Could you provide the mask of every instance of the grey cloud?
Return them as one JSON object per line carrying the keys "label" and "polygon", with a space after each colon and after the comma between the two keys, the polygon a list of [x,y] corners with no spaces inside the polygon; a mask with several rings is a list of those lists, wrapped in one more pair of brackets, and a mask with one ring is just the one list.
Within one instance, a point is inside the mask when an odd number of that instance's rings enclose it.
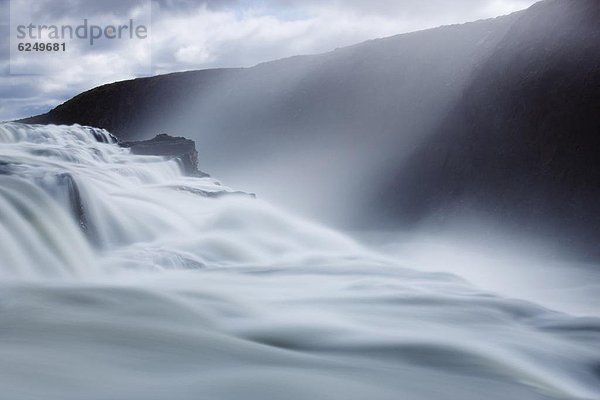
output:
{"label": "grey cloud", "polygon": [[126,15],[133,9],[148,1],[149,0],[104,0],[100,1],[88,0],[65,0],[61,1],[51,0],[38,0],[34,2],[27,1],[28,8],[34,18],[38,19],[47,23],[52,23],[52,19],[66,19],[75,18],[77,19],[90,18],[101,15],[112,15],[117,16]]}
{"label": "grey cloud", "polygon": [[[194,0],[152,0],[153,5],[153,9],[159,8],[157,9],[179,12],[185,12],[205,6],[209,9],[217,10],[220,9],[229,9],[232,7],[238,7],[244,4],[239,0],[206,0],[202,1]],[[262,1],[247,2],[247,0],[246,5],[259,4],[264,2]]]}
{"label": "grey cloud", "polygon": [[264,9],[291,14],[294,8],[300,16],[308,9],[336,8],[347,12],[364,14],[381,15],[390,17],[423,18],[430,20],[440,19],[446,16],[474,15],[483,10],[493,10],[494,6],[509,5],[514,8],[526,8],[538,0],[405,0],[252,0],[248,1],[236,0],[211,0],[199,1],[177,0],[173,1],[167,0],[160,0],[160,4],[168,4],[168,9],[188,9],[192,5],[202,4],[214,9],[224,9],[232,6],[242,9],[249,9],[253,8]]}
{"label": "grey cloud", "polygon": [[[462,14],[471,12],[473,10],[482,9],[494,3],[493,0],[423,0],[332,0],[325,1],[318,0],[265,0],[273,6],[286,7],[292,6],[299,7],[309,4],[312,5],[332,5],[351,10],[357,10],[361,12],[376,13],[387,15],[398,13],[417,17],[430,16],[438,14]],[[529,0],[508,0],[507,3],[514,3],[525,8],[533,2]]]}
{"label": "grey cloud", "polygon": [[28,77],[8,76],[0,77],[0,91],[4,100],[28,99],[37,96],[40,92],[34,80]]}
{"label": "grey cloud", "polygon": [[0,26],[8,26],[10,22],[9,4],[8,0],[0,0]]}

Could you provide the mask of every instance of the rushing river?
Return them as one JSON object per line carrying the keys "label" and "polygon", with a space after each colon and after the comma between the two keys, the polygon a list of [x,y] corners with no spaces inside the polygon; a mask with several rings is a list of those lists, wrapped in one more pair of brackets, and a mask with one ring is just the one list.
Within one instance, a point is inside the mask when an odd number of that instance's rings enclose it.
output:
{"label": "rushing river", "polygon": [[418,271],[369,249],[339,233],[297,218],[253,197],[237,193],[212,178],[184,177],[176,160],[134,155],[117,145],[108,132],[92,128],[0,124],[0,398],[9,400],[250,399],[430,400],[439,399],[600,399],[600,320],[573,316],[486,292],[451,274]]}

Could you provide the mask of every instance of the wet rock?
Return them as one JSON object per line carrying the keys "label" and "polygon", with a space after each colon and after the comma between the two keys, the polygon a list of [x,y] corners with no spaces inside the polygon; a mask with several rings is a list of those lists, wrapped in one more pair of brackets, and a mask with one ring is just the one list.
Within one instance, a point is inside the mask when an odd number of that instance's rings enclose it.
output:
{"label": "wet rock", "polygon": [[148,155],[163,156],[171,158],[177,158],[181,163],[183,170],[186,175],[200,177],[205,177],[210,175],[198,170],[198,155],[194,141],[183,137],[174,137],[162,132],[151,140],[124,142],[119,143],[121,147],[130,148],[133,154],[142,155]]}

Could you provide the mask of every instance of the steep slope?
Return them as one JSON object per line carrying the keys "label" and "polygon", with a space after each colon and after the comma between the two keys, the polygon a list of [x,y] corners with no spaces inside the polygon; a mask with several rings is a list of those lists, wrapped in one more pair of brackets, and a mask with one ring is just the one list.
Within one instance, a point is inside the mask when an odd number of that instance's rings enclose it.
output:
{"label": "steep slope", "polygon": [[456,216],[482,213],[525,230],[559,237],[568,245],[583,243],[590,255],[600,256],[597,245],[600,235],[600,2],[593,0],[561,1],[555,0],[536,5],[528,12],[521,15],[486,63],[477,70],[457,105],[453,108],[432,138],[418,148],[408,161],[399,163],[397,175],[388,183],[386,191],[375,200],[386,218],[413,224],[429,217],[439,223]]}

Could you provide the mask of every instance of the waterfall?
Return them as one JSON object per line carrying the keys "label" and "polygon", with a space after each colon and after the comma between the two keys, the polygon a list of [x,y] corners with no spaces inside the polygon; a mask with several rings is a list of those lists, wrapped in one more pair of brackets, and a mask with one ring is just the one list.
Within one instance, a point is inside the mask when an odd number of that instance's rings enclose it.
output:
{"label": "waterfall", "polygon": [[552,311],[533,303],[507,298],[484,291],[451,274],[418,271],[416,266],[400,265],[397,259],[380,254],[335,231],[289,214],[259,199],[241,194],[212,178],[185,176],[176,160],[155,156],[139,156],[120,146],[106,130],[80,126],[49,126],[8,123],[0,125],[0,386],[6,399],[273,399],[600,399],[600,321]]}

